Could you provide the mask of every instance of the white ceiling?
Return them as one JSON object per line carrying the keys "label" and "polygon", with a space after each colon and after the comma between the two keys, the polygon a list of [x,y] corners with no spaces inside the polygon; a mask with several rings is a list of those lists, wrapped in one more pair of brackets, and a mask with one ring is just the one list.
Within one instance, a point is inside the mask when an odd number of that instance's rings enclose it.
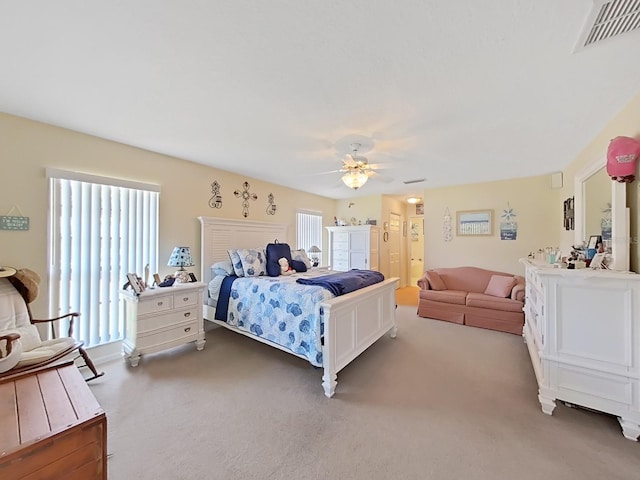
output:
{"label": "white ceiling", "polygon": [[[143,0],[132,1],[40,0],[20,1],[0,0],[0,111],[52,124],[333,198],[378,194],[409,195],[433,187],[550,173],[563,169],[640,89],[640,29],[573,53],[574,47],[593,6],[590,0],[487,0],[483,1],[379,0],[235,0],[213,1]],[[339,151],[352,134],[372,139],[373,149],[365,154],[371,162],[390,167],[381,173],[396,180],[388,183],[372,179],[356,193],[339,183],[339,173],[314,175],[340,168],[344,151]],[[407,186],[403,181],[426,177],[426,182]]]}

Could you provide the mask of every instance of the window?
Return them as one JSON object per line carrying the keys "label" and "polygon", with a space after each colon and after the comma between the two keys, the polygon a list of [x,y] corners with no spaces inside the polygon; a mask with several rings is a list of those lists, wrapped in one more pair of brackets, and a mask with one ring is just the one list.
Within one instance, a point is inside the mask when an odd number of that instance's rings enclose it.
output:
{"label": "window", "polygon": [[296,230],[297,234],[296,239],[296,249],[305,249],[308,253],[311,246],[318,246],[322,251],[322,216],[321,212],[317,212],[298,210],[296,217]]}
{"label": "window", "polygon": [[[52,169],[47,169],[50,187],[49,222],[49,313],[54,317],[73,311],[81,312],[74,324],[74,337],[89,347],[122,339],[124,328],[118,292],[126,281],[126,274],[133,272],[142,275],[148,263],[151,273],[157,272],[159,186],[143,184]],[[63,323],[60,327],[61,331],[66,331],[68,324]]]}

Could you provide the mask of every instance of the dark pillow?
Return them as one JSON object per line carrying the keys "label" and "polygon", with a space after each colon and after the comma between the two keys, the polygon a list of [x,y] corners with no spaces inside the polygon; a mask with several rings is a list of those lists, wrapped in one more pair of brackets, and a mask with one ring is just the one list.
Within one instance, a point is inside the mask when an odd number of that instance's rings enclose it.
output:
{"label": "dark pillow", "polygon": [[297,272],[306,272],[307,268],[304,262],[303,261],[295,260],[291,259],[290,264],[291,268]]}
{"label": "dark pillow", "polygon": [[285,243],[278,243],[276,239],[276,243],[271,243],[266,246],[266,266],[267,274],[272,277],[280,276],[280,267],[278,260],[283,257],[286,258],[290,266],[292,266],[292,262],[290,246]]}

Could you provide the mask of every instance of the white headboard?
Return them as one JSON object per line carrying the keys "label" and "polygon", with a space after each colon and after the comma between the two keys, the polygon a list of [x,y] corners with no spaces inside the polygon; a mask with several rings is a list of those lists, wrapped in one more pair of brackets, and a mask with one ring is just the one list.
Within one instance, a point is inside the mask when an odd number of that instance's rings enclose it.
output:
{"label": "white headboard", "polygon": [[202,281],[208,284],[211,279],[211,265],[217,262],[229,259],[227,250],[242,248],[265,248],[268,243],[272,243],[277,239],[282,243],[287,243],[287,225],[264,222],[215,218],[216,217],[198,217],[201,223],[201,275]]}

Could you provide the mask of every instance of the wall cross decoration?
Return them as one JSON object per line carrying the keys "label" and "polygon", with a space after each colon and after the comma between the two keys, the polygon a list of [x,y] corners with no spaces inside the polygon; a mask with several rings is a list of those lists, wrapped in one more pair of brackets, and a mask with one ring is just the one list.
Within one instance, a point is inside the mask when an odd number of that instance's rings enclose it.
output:
{"label": "wall cross decoration", "polygon": [[268,198],[268,205],[266,211],[267,215],[273,215],[277,212],[277,207],[275,203],[274,196],[272,193],[269,193]]}
{"label": "wall cross decoration", "polygon": [[242,214],[244,218],[248,217],[249,213],[249,199],[254,201],[258,199],[257,195],[249,192],[250,187],[249,183],[245,181],[242,185],[243,185],[243,190],[235,190],[234,195],[239,198],[242,198],[242,203],[243,209]]}
{"label": "wall cross decoration", "polygon": [[209,201],[209,207],[214,208],[220,209],[222,206],[222,198],[220,194],[220,190],[221,186],[218,182],[214,180],[211,184],[211,191],[213,195]]}

